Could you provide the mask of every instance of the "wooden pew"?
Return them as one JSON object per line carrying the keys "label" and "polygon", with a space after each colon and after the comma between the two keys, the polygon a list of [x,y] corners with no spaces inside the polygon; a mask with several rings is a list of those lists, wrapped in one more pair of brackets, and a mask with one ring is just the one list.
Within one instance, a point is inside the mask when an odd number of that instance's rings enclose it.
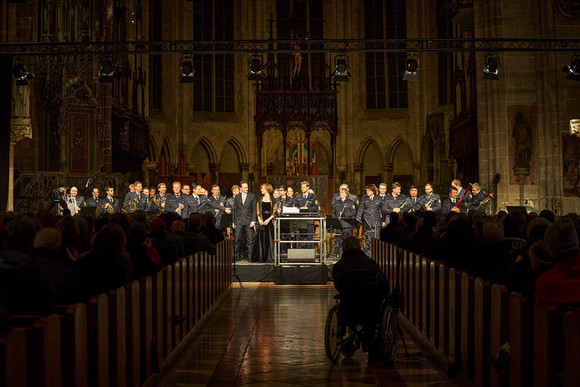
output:
{"label": "wooden pew", "polygon": [[61,322],[60,315],[54,314],[43,316],[10,316],[10,326],[22,328],[25,336],[26,359],[24,368],[28,386],[62,386],[62,375]]}
{"label": "wooden pew", "polygon": [[474,283],[475,279],[466,272],[461,273],[461,369],[466,376],[471,377],[474,375],[474,301]]}
{"label": "wooden pew", "polygon": [[563,370],[562,374],[563,384],[564,387],[580,386],[580,311],[569,311],[564,314],[563,321]]}
{"label": "wooden pew", "polygon": [[[509,341],[509,290],[503,285],[495,284],[491,286],[491,298],[490,343],[490,357],[495,357],[500,347]],[[509,379],[506,377],[502,377],[493,367],[490,372],[490,385],[495,386],[507,386]]]}
{"label": "wooden pew", "polygon": [[139,338],[140,367],[140,381],[142,385],[153,372],[152,364],[154,347],[153,346],[153,325],[155,319],[153,313],[154,302],[153,293],[153,277],[144,277],[139,279],[140,292],[139,293],[140,301],[139,299],[140,332]]}
{"label": "wooden pew", "polygon": [[476,278],[474,284],[474,378],[474,386],[489,386],[490,382],[491,364],[490,365],[491,353],[490,341],[491,335],[491,286],[489,282],[480,278]]}
{"label": "wooden pew", "polygon": [[446,267],[443,262],[438,262],[436,265],[437,274],[439,278],[438,285],[439,289],[438,294],[439,297],[438,302],[439,306],[437,323],[439,328],[438,331],[438,338],[437,343],[439,348],[444,355],[449,355],[450,326],[449,311],[450,300],[449,291],[449,268]]}
{"label": "wooden pew", "polygon": [[140,348],[141,340],[141,322],[146,323],[141,319],[140,310],[140,286],[138,281],[133,281],[125,286],[126,302],[126,329],[125,333],[126,341],[126,360],[127,368],[126,377],[127,375],[126,385],[132,387],[137,387],[141,385],[141,352]]}
{"label": "wooden pew", "polygon": [[430,260],[422,256],[420,262],[421,278],[422,278],[420,290],[421,292],[421,329],[425,336],[429,339],[431,339],[430,333],[430,301],[431,279],[429,271]]}
{"label": "wooden pew", "polygon": [[153,320],[153,350],[152,367],[154,372],[159,372],[160,364],[165,357],[164,348],[165,335],[164,326],[164,320],[163,311],[165,307],[164,290],[165,274],[163,270],[160,270],[156,276],[152,278],[152,288],[153,306],[152,310]]}
{"label": "wooden pew", "polygon": [[108,293],[109,303],[108,301],[109,311],[108,321],[109,325],[109,344],[110,354],[109,358],[110,370],[110,386],[125,386],[127,379],[127,369],[126,336],[127,332],[126,325],[126,296],[125,287],[120,287]]}
{"label": "wooden pew", "polygon": [[62,384],[66,387],[86,387],[88,384],[88,343],[87,332],[87,305],[83,303],[76,304],[52,306],[52,312],[59,314],[61,318],[62,356]]}
{"label": "wooden pew", "polygon": [[89,358],[88,363],[89,386],[94,387],[106,387],[110,386],[110,381],[109,372],[110,368],[109,363],[109,351],[110,347],[109,340],[109,314],[108,297],[105,293],[91,298],[88,305],[88,354]]}
{"label": "wooden pew", "polygon": [[533,385],[536,387],[547,387],[557,385],[557,373],[562,361],[561,356],[562,341],[561,343],[562,332],[561,313],[559,313],[556,306],[542,303],[536,302],[534,309],[534,346]]}
{"label": "wooden pew", "polygon": [[532,353],[533,349],[533,320],[534,316],[533,309],[533,304],[520,294],[513,292],[509,295],[509,331],[510,353],[510,368],[509,385],[515,387],[520,387],[531,386],[533,383],[532,377],[533,361]]}
{"label": "wooden pew", "polygon": [[28,355],[27,350],[27,337],[26,328],[18,327],[11,327],[8,333],[0,337],[0,386],[23,387],[29,386],[28,379],[29,365],[27,359]]}
{"label": "wooden pew", "polygon": [[429,318],[429,338],[437,348],[439,344],[439,310],[440,306],[439,301],[439,287],[438,262],[434,261],[429,261],[428,271],[429,273],[429,308],[428,312]]}

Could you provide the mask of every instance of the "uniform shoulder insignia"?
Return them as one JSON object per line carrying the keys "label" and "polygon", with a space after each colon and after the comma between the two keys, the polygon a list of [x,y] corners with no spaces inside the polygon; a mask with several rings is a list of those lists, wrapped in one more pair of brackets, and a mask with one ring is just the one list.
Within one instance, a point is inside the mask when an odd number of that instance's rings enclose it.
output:
{"label": "uniform shoulder insignia", "polygon": [[439,203],[441,203],[441,200],[438,200]]}
{"label": "uniform shoulder insignia", "polygon": [[318,202],[319,201],[315,200],[315,204],[318,204]]}
{"label": "uniform shoulder insignia", "polygon": [[355,205],[353,205],[352,208],[355,209]]}

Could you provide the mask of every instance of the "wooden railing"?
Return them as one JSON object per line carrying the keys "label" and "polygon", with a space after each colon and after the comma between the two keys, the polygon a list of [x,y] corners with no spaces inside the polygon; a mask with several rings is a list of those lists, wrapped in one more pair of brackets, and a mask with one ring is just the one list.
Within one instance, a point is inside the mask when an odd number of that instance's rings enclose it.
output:
{"label": "wooden railing", "polygon": [[[477,386],[580,386],[580,312],[561,309],[555,306],[541,303],[534,304],[518,293],[510,293],[506,287],[480,278],[475,278],[467,272],[445,266],[443,262],[430,259],[375,239],[372,246],[372,255],[389,279],[390,291],[394,289],[398,278],[402,299],[402,312],[413,326],[468,380]],[[506,376],[502,376],[492,365],[492,361],[501,346],[506,342],[510,342],[509,368]],[[396,267],[399,256],[401,267]]]}
{"label": "wooden railing", "polygon": [[156,276],[141,278],[108,293],[92,297],[87,304],[83,303],[54,307],[52,314],[44,316],[11,316],[10,331],[0,338],[0,386],[18,387],[23,386],[139,386],[147,382],[154,374],[167,367],[173,351],[188,333],[204,320],[231,284],[232,249],[230,239],[218,244],[216,256],[201,253],[182,259],[158,272]]}

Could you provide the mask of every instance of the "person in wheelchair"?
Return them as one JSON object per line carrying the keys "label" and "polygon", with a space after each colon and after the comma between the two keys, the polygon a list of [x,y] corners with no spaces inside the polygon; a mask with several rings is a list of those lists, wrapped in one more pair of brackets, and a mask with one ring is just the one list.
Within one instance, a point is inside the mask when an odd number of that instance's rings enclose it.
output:
{"label": "person in wheelchair", "polygon": [[372,350],[377,341],[375,335],[381,316],[381,304],[388,294],[388,281],[376,262],[369,258],[361,249],[358,237],[350,236],[343,241],[343,253],[340,260],[334,265],[333,270],[334,285],[338,292],[340,301],[339,318],[342,332],[346,332],[346,327],[352,327],[361,326],[363,331],[366,344]]}

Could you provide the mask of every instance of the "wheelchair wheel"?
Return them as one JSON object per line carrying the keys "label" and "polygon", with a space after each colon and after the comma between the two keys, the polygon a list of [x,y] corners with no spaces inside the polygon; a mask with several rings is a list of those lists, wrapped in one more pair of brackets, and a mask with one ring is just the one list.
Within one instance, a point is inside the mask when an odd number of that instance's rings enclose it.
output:
{"label": "wheelchair wheel", "polygon": [[380,340],[384,358],[387,362],[392,363],[394,362],[397,354],[399,327],[397,317],[394,308],[388,304],[383,311],[382,319],[380,325]]}
{"label": "wheelchair wheel", "polygon": [[327,356],[334,364],[338,361],[342,348],[342,335],[338,318],[339,305],[334,305],[328,313],[326,321],[325,330],[325,348]]}

